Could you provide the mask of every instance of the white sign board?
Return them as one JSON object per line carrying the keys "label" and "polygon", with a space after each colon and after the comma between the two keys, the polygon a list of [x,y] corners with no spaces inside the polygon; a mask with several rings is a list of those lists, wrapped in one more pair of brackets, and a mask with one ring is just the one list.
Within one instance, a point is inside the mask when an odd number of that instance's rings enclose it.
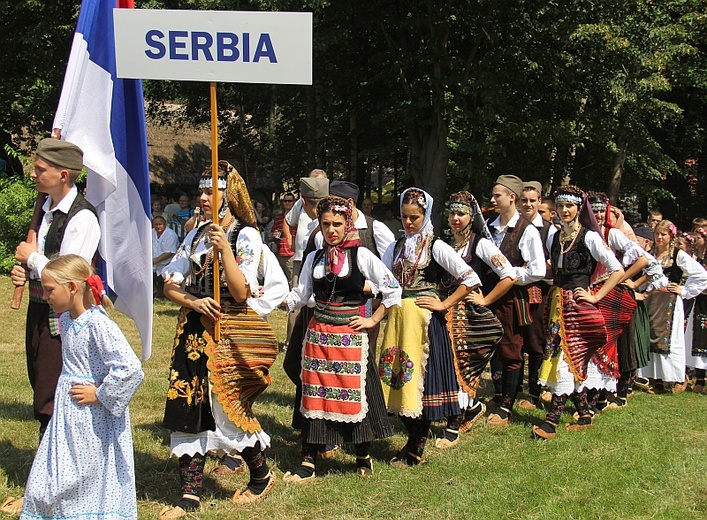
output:
{"label": "white sign board", "polygon": [[115,45],[118,77],[140,79],[191,80],[198,81],[312,85],[312,13],[122,9],[114,9]]}

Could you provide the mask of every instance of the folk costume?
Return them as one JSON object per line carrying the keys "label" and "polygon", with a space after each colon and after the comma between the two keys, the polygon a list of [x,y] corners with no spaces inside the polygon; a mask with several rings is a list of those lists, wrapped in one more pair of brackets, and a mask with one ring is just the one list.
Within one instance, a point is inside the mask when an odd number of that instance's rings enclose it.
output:
{"label": "folk costume", "polygon": [[[221,263],[221,339],[217,344],[213,338],[214,323],[202,314],[184,307],[179,314],[169,374],[169,383],[163,425],[170,430],[170,453],[179,459],[183,509],[194,509],[198,506],[206,454],[212,452],[218,455],[241,454],[250,470],[251,479],[245,491],[236,493],[234,503],[253,503],[270,491],[275,479],[265,460],[264,451],[270,444],[270,437],[263,430],[252,410],[252,404],[271,382],[268,370],[278,353],[278,344],[272,328],[247,301],[239,304],[229,293]],[[251,293],[258,292],[258,269],[263,245],[245,184],[236,170],[224,160],[219,165],[219,190],[226,188],[226,197],[232,217],[223,227]],[[163,272],[163,277],[171,276],[174,284],[186,280],[186,292],[200,298],[213,296],[213,249],[207,239],[211,223],[207,222],[187,234],[177,254]],[[211,188],[211,172],[207,169],[200,182],[200,189]],[[219,215],[219,209],[213,208],[214,216]]]}
{"label": "folk costume", "polygon": [[[67,311],[59,317],[62,346],[62,370],[57,387],[54,412],[33,463],[26,488],[21,518],[25,520],[40,518],[104,520],[137,519],[137,505],[132,437],[128,405],[144,378],[140,362],[120,330],[100,306],[93,306],[73,320]],[[75,385],[92,385],[96,387],[97,404],[79,405],[71,398],[70,389]]]}
{"label": "folk costume", "polygon": [[388,421],[381,386],[374,360],[369,349],[367,331],[355,331],[348,322],[354,316],[365,316],[366,299],[363,291],[366,283],[381,296],[383,306],[387,308],[400,305],[401,288],[386,266],[369,250],[361,246],[358,233],[352,218],[352,209],[345,200],[337,197],[330,197],[319,204],[319,213],[345,214],[346,220],[346,231],[341,243],[335,246],[324,242],[323,248],[308,254],[303,264],[298,285],[285,297],[290,312],[305,305],[313,295],[316,303],[304,337],[301,360],[302,397],[300,407],[302,418],[303,459],[300,467],[294,474],[286,475],[285,479],[300,482],[314,477],[318,445],[339,445],[352,441],[355,445],[358,473],[368,475],[372,470],[369,454],[370,441],[393,435]]}
{"label": "folk costume", "polygon": [[[492,376],[494,383],[494,402],[500,406],[487,420],[492,425],[505,425],[510,420],[522,377],[524,328],[532,323],[531,302],[539,303],[538,284],[546,275],[546,263],[540,234],[535,226],[515,209],[513,214],[504,227],[501,222],[502,216],[487,221],[494,242],[514,268],[516,281],[515,286],[491,306],[503,326],[503,335],[491,362]],[[496,184],[503,186],[520,197],[523,190],[523,182],[513,175],[503,175],[496,180]],[[488,270],[480,275],[483,286],[494,287],[499,280],[496,274]]]}
{"label": "folk costume", "polygon": [[[548,296],[552,285],[552,278],[547,279],[547,268],[546,277],[534,284],[528,285],[528,298],[531,320],[530,324],[522,328],[523,340],[523,353],[527,356],[528,386],[528,394],[527,399],[521,399],[518,404],[521,408],[534,409],[539,406],[542,388],[539,382],[539,372],[544,356],[546,337],[546,329],[544,319],[544,314]],[[557,232],[557,228],[537,214],[531,223],[538,231],[541,237],[541,242],[546,262],[550,258],[550,245],[554,236]],[[531,184],[535,184],[534,180],[530,185],[539,192],[541,191]]]}
{"label": "folk costume", "polygon": [[[29,271],[29,299],[26,326],[26,351],[28,375],[33,391],[33,406],[34,416],[40,423],[40,434],[44,431],[52,415],[55,391],[61,371],[62,357],[58,317],[44,300],[40,279],[42,270],[53,255],[78,254],[91,264],[96,253],[100,237],[100,229],[95,208],[72,186],[67,194],[59,201],[54,201],[49,195],[42,207],[42,218],[37,233],[37,251],[31,254],[27,260]],[[35,155],[61,168],[82,170],[83,152],[75,144],[49,138],[41,140]]]}
{"label": "folk costume", "polygon": [[[698,391],[704,390],[705,382],[705,370],[707,370],[707,291],[704,291],[695,297],[695,303],[693,307],[692,318],[688,324],[686,334],[691,334],[692,338],[692,347],[686,351],[686,366],[696,370],[696,386],[701,386]],[[701,235],[703,239],[707,239],[707,230],[701,227],[697,227],[694,231]],[[704,267],[707,267],[704,256],[701,259],[697,253],[695,256],[696,261]]]}
{"label": "folk costume", "polygon": [[620,263],[602,240],[594,215],[588,205],[585,194],[572,189],[560,188],[556,196],[556,202],[571,202],[580,208],[576,217],[580,225],[570,234],[557,233],[552,241],[551,254],[554,279],[547,307],[547,341],[544,361],[540,373],[540,383],[548,386],[552,394],[552,401],[544,424],[533,428],[534,436],[541,438],[553,438],[567,399],[571,395],[580,415],[580,426],[591,426],[591,417],[585,389],[600,386],[604,378],[593,359],[597,351],[608,342],[604,317],[597,306],[574,298],[574,290],[578,288],[589,288],[591,275],[600,262],[610,274],[622,269]]}
{"label": "folk costume", "polygon": [[[461,301],[448,310],[446,318],[451,330],[451,338],[459,387],[459,403],[463,413],[463,419],[449,418],[447,428],[452,434],[455,427],[461,433],[468,431],[476,420],[485,414],[486,406],[475,397],[481,375],[489,362],[503,333],[503,326],[490,308],[465,301]],[[454,200],[449,205],[449,210],[470,215],[469,224],[461,233],[464,238],[457,243],[452,239],[451,245],[469,266],[477,273],[492,271],[500,279],[515,277],[515,270],[493,242],[476,199],[469,193],[470,201]],[[445,272],[440,287],[440,295],[444,300],[453,293],[459,285],[459,281]],[[486,296],[494,287],[484,285],[481,289]]]}
{"label": "folk costume", "polygon": [[[593,361],[604,375],[599,388],[588,387],[590,405],[594,409],[601,411],[608,405],[607,397],[617,391],[617,383],[621,378],[622,394],[629,383],[637,366],[635,347],[631,342],[618,342],[619,338],[629,325],[637,306],[633,290],[621,285],[617,285],[597,304],[604,317],[607,333],[607,342],[594,356]],[[629,239],[616,225],[608,198],[604,193],[590,193],[589,198],[594,214],[605,212],[605,221],[601,229],[603,238],[624,268],[628,269],[645,255],[644,251],[634,242]],[[598,291],[610,274],[599,264],[591,279],[593,293]]]}
{"label": "folk costume", "polygon": [[[686,351],[692,352],[692,326],[685,330],[684,323],[686,317],[689,325],[691,316],[684,316],[684,300],[693,299],[707,289],[707,271],[687,253],[676,247],[673,239],[666,255],[659,259],[664,272],[670,283],[681,284],[682,294],[678,295],[665,289],[653,291],[646,300],[651,330],[650,360],[647,366],[639,370],[639,376],[664,382],[673,382],[682,383],[685,379]],[[675,237],[672,229],[670,237]]]}
{"label": "folk costume", "polygon": [[435,237],[431,221],[433,199],[429,194],[416,188],[409,188],[400,195],[400,207],[404,203],[407,192],[414,189],[423,193],[416,202],[424,211],[424,219],[419,232],[407,235],[390,246],[384,255],[383,262],[391,270],[402,287],[402,305],[390,310],[379,359],[379,371],[388,412],[399,415],[409,433],[407,443],[391,462],[397,465],[415,465],[421,461],[431,421],[461,414],[458,397],[459,386],[457,379],[450,337],[444,313],[427,310],[416,305],[415,298],[423,296],[438,296],[441,277],[446,271],[468,288],[480,285],[479,277],[449,245]]}

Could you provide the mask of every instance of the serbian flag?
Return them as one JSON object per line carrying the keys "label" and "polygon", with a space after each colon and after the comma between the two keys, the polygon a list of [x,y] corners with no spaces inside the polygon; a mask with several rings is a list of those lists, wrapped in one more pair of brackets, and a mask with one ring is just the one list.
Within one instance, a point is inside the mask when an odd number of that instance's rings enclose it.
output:
{"label": "serbian flag", "polygon": [[83,0],[53,128],[61,130],[61,138],[78,145],[84,152],[84,163],[88,170],[86,198],[98,209],[101,234],[99,253],[104,264],[103,279],[117,297],[116,308],[130,316],[136,324],[142,340],[142,359],[147,360],[151,354],[153,309],[152,276],[151,209],[146,130],[141,81],[116,78],[113,14],[114,7],[134,8],[132,0]]}

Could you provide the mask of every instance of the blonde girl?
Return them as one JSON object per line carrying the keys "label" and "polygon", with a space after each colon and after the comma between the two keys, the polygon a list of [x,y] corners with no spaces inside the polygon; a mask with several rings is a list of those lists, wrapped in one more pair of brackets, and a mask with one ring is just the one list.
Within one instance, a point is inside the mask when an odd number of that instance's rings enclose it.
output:
{"label": "blonde girl", "polygon": [[62,370],[55,396],[55,409],[32,466],[27,484],[21,518],[89,518],[118,519],[137,518],[133,449],[128,406],[144,377],[140,362],[117,325],[108,317],[100,302],[112,308],[100,279],[86,261],[78,255],[69,254],[51,260],[41,273],[45,300],[58,315],[62,345]]}

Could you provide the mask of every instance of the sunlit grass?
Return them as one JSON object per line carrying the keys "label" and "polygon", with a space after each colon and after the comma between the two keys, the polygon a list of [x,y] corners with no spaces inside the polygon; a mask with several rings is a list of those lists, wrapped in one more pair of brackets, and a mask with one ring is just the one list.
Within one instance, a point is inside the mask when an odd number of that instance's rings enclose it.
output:
{"label": "sunlit grass", "polygon": [[[654,396],[638,393],[626,410],[608,412],[597,419],[595,428],[571,434],[560,430],[556,441],[540,442],[530,439],[530,425],[544,416],[543,412],[516,411],[516,421],[501,430],[481,424],[463,437],[459,445],[444,453],[429,445],[424,466],[398,471],[385,463],[404,442],[401,425],[396,419],[397,436],[373,444],[375,476],[367,480],[356,476],[351,448],[345,448],[332,459],[319,462],[316,481],[300,487],[279,483],[268,499],[257,505],[237,510],[229,501],[234,491],[244,485],[248,477],[241,475],[220,482],[206,477],[203,519],[260,518],[585,518],[704,518],[707,511],[707,396],[690,394]],[[131,406],[140,518],[155,518],[161,506],[178,500],[177,462],[169,457],[168,434],[160,425],[167,386],[167,370],[178,308],[162,300],[156,303],[152,358],[144,364],[145,380]],[[9,311],[11,289],[8,277],[0,277],[1,319],[4,326],[0,341],[0,500],[22,494],[37,443],[37,425],[31,413],[31,391],[26,374],[24,347],[25,311]],[[298,463],[296,433],[290,428],[293,388],[282,370],[280,354],[272,370],[273,384],[255,405],[256,412],[273,441],[267,457],[279,477]],[[127,316],[112,314],[138,353],[141,345],[136,329]],[[286,315],[278,310],[269,318],[279,338],[283,340]]]}

